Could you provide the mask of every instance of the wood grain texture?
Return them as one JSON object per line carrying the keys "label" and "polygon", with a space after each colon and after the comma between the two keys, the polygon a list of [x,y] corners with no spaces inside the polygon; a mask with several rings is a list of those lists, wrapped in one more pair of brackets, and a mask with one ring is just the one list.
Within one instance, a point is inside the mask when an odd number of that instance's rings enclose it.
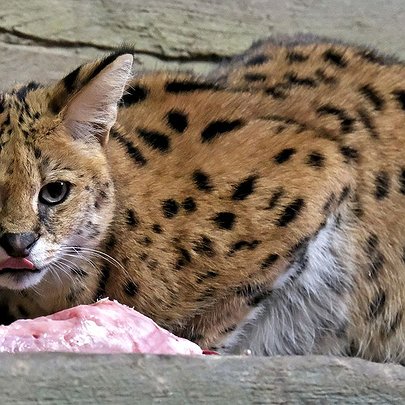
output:
{"label": "wood grain texture", "polygon": [[387,403],[396,404],[405,403],[405,368],[397,365],[382,365],[361,360],[319,356],[282,357],[268,358],[204,356],[199,357],[125,355],[82,355],[45,353],[41,354],[0,355],[0,403],[26,404],[31,403],[44,404],[153,404],[157,403],[172,404],[309,404],[383,404]]}
{"label": "wood grain texture", "polygon": [[298,32],[309,32],[372,45],[386,52],[397,54],[405,59],[405,43],[402,35],[405,18],[405,1],[393,0],[383,2],[376,0],[337,1],[333,0],[212,0],[203,1],[195,0],[94,0],[90,1],[72,0],[15,0],[11,1],[1,0],[0,5],[0,51],[3,57],[0,69],[0,88],[8,87],[13,82],[33,79],[44,81],[56,78],[84,61],[125,42],[133,44],[137,51],[139,68],[193,68],[200,72],[207,71],[215,61],[242,51],[255,40],[274,34],[292,34]]}
{"label": "wood grain texture", "polygon": [[[0,88],[6,88],[15,82],[31,80],[47,81],[57,79],[81,63],[124,42],[133,44],[137,52],[138,69],[194,69],[199,72],[207,72],[216,61],[242,51],[255,40],[273,34],[292,34],[298,32],[308,32],[371,45],[385,52],[394,53],[405,59],[404,23],[405,19],[405,2],[401,0],[380,1],[376,0],[244,0],[113,0],[46,0],[0,0]],[[100,356],[56,354],[0,355],[0,404],[73,404],[104,403],[119,404],[150,403],[181,404],[185,403],[278,404],[326,403],[330,404],[405,403],[405,369],[401,366],[375,364],[355,359],[319,357],[252,358],[222,358],[216,357],[194,358],[122,355]]]}

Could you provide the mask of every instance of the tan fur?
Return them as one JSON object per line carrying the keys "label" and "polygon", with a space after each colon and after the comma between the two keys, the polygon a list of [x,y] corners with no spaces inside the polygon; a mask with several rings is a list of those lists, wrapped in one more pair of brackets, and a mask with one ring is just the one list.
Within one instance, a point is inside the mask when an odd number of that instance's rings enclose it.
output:
{"label": "tan fur", "polygon": [[[210,74],[209,80],[182,73],[160,72],[135,76],[129,83],[107,145],[97,131],[108,133],[111,125],[96,120],[96,139],[82,136],[82,131],[66,123],[76,99],[81,122],[94,124],[90,114],[81,114],[80,100],[96,99],[88,94],[105,94],[105,106],[113,112],[121,92],[114,93],[102,84],[110,65],[93,77],[92,73],[103,60],[83,66],[76,76],[50,87],[33,90],[21,100],[12,92],[4,96],[0,161],[1,226],[3,232],[23,232],[37,228],[50,249],[39,264],[56,259],[57,265],[31,286],[9,284],[0,273],[0,284],[7,288],[1,293],[11,317],[37,316],[106,296],[134,307],[172,331],[206,346],[216,346],[248,316],[261,294],[270,294],[275,282],[286,272],[295,256],[294,247],[307,238],[314,238],[330,217],[339,218],[349,256],[343,258],[354,284],[340,298],[349,305],[349,321],[344,330],[343,346],[352,354],[379,361],[405,359],[403,307],[405,301],[404,224],[405,191],[401,191],[401,171],[405,169],[403,157],[405,111],[396,94],[405,90],[405,67],[399,63],[369,61],[360,48],[327,43],[280,44],[268,40]],[[74,184],[68,199],[42,218],[37,203],[40,186],[56,179]],[[202,133],[213,121],[239,122],[233,129],[203,142]],[[171,82],[207,84],[204,90],[170,92],[164,87]],[[251,194],[232,200],[235,189],[250,176],[254,179]],[[213,219],[220,211],[235,214],[232,229],[220,226]],[[64,256],[60,244],[98,249],[95,255],[70,251],[73,256]],[[174,128],[167,119],[170,112],[188,117],[184,131]],[[197,170],[208,175],[208,184],[200,190],[192,177]],[[364,85],[378,95],[377,101],[360,90]],[[271,198],[281,189],[285,190],[273,207],[269,206]],[[297,216],[282,223],[282,217],[297,209]],[[285,161],[278,155],[289,149],[295,150]],[[252,58],[265,55],[269,59],[252,65]],[[80,278],[71,273],[79,267],[87,273]],[[321,160],[320,167],[307,161],[313,155]],[[128,72],[128,58],[120,57],[126,68]],[[116,90],[123,82],[117,75]],[[151,139],[150,132],[164,136]]]}

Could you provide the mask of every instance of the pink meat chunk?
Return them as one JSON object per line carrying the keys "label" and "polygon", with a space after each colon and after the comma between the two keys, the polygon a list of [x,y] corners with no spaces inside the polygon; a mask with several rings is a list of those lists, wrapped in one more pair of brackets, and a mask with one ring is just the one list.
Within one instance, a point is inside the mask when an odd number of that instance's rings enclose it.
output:
{"label": "pink meat chunk", "polygon": [[161,328],[149,318],[124,305],[105,299],[91,305],[82,305],[58,312],[52,315],[29,320],[18,320],[8,326],[0,326],[0,352],[18,353],[23,352],[69,352],[92,353],[139,353],[197,355],[202,354],[200,347],[186,339],[180,338]]}

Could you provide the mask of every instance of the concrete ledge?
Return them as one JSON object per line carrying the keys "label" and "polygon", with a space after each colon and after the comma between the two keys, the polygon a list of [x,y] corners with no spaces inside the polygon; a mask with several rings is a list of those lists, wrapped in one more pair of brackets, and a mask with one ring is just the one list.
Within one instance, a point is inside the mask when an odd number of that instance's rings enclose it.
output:
{"label": "concrete ledge", "polygon": [[[4,88],[17,81],[57,79],[81,63],[125,41],[133,43],[137,51],[139,68],[191,68],[205,72],[218,60],[244,50],[253,40],[276,33],[309,32],[372,45],[387,53],[394,52],[405,60],[405,42],[402,35],[405,12],[405,2],[401,0],[382,2],[378,0],[337,1],[257,0],[242,1],[226,0],[148,0],[83,1],[75,0],[16,0],[3,3],[0,12],[0,88]],[[127,355],[79,355],[42,353],[22,355],[0,355],[0,404],[85,404],[89,403],[140,404],[227,403],[235,404],[258,403],[284,404],[321,403],[365,404],[405,403],[405,368],[397,365],[381,365],[360,360],[318,356],[302,357],[248,358],[210,356],[197,358]]]}
{"label": "concrete ledge", "polygon": [[398,365],[385,365],[368,362],[363,360],[321,356],[301,356],[264,358],[256,357],[223,357],[215,356],[193,357],[138,355],[88,355],[39,353],[39,354],[0,355],[0,404],[94,404],[98,403],[125,404],[150,404],[155,403],[174,404],[225,403],[234,404],[282,404],[325,403],[364,404],[405,403],[405,368]]}

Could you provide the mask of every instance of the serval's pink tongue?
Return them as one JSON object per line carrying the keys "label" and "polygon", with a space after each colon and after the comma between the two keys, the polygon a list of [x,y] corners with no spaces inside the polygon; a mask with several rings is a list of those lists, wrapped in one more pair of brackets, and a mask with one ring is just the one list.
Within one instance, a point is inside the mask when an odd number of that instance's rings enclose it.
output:
{"label": "serval's pink tongue", "polygon": [[27,259],[23,258],[13,258],[11,257],[1,263],[0,264],[0,271],[5,268],[12,269],[22,269],[33,270],[34,266],[32,262]]}

